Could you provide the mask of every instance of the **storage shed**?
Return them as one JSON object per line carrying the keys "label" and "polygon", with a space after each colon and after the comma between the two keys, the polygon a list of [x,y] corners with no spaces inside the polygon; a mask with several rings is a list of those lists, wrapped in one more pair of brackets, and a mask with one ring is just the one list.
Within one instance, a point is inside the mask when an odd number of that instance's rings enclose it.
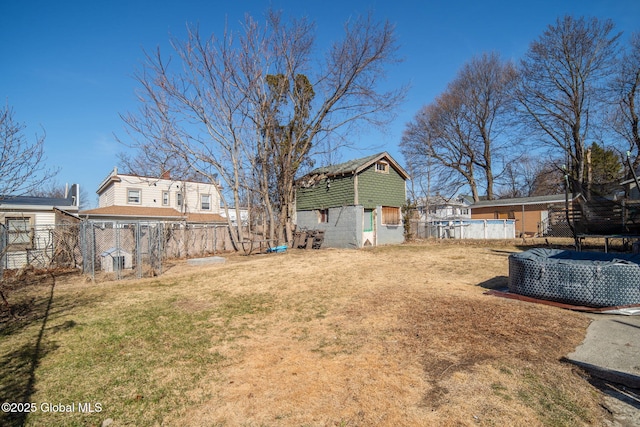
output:
{"label": "storage shed", "polygon": [[316,169],[298,180],[297,184],[296,224],[300,230],[315,230],[324,232],[323,247],[357,248],[387,244],[397,244],[405,241],[401,208],[406,202],[406,181],[409,175],[388,153],[384,152],[370,156]]}

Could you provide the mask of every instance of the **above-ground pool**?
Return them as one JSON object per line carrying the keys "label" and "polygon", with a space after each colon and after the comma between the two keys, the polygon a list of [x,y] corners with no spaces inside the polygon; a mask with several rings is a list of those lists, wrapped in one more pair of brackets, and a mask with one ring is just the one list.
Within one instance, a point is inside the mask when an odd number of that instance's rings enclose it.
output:
{"label": "above-ground pool", "polygon": [[608,307],[640,304],[640,255],[586,252],[536,248],[509,256],[509,291],[515,293],[540,299],[593,307]]}

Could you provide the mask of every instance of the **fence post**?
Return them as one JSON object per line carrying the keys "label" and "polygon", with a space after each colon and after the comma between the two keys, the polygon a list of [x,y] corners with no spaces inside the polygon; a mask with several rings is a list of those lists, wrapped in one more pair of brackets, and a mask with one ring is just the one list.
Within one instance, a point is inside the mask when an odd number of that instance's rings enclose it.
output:
{"label": "fence post", "polygon": [[7,242],[7,232],[6,228],[4,224],[0,224],[0,278],[3,277],[4,269],[6,268],[7,258],[6,254]]}
{"label": "fence post", "polygon": [[95,228],[93,224],[90,224],[91,226],[92,237],[91,242],[91,270],[92,280],[95,280],[95,270],[96,248],[96,239]]}
{"label": "fence post", "polygon": [[142,275],[142,235],[141,224],[137,221],[134,228],[134,248],[136,255],[136,277],[141,279]]}

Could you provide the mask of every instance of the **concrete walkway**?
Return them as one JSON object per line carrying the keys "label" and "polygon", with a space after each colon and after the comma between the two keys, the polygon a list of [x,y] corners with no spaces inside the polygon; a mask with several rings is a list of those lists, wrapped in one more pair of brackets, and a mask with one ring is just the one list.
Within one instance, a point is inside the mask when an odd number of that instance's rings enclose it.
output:
{"label": "concrete walkway", "polygon": [[591,318],[592,322],[588,328],[585,340],[573,353],[568,355],[565,360],[584,369],[590,373],[594,385],[602,390],[605,395],[605,407],[612,413],[612,421],[609,426],[623,427],[640,426],[640,315],[633,316],[598,314],[585,314]]}

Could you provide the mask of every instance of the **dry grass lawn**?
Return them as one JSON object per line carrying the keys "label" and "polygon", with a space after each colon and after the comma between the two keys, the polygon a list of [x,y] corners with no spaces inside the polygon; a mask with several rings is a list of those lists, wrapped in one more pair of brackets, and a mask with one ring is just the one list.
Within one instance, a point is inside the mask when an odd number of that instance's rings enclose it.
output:
{"label": "dry grass lawn", "polygon": [[[519,250],[510,242],[448,243],[430,242],[363,250],[290,251],[286,253],[245,257],[232,255],[224,265],[193,267],[179,262],[158,278],[93,284],[79,279],[42,279],[39,285],[12,292],[9,296],[19,309],[17,321],[5,316],[0,324],[0,401],[34,401],[39,407],[34,414],[0,414],[0,425],[99,425],[106,419],[113,420],[112,426],[482,426],[564,426],[601,425],[606,415],[600,405],[601,396],[586,380],[582,372],[559,360],[576,348],[584,338],[589,319],[575,312],[485,295],[487,287],[506,285],[508,253]],[[100,403],[100,413],[54,413],[41,411],[42,402],[68,404],[76,402]]]}

